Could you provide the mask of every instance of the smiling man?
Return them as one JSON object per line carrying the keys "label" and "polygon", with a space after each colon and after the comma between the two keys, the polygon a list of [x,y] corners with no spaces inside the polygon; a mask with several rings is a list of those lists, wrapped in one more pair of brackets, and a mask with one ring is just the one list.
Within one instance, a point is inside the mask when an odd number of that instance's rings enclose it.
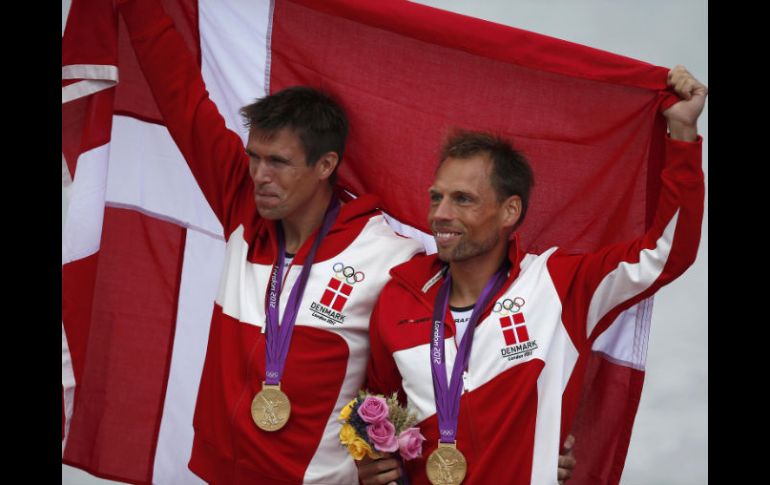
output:
{"label": "smiling man", "polygon": [[[564,390],[573,376],[578,358],[590,351],[592,343],[611,324],[613,313],[628,308],[679,276],[691,265],[697,252],[703,209],[703,174],[701,168],[701,143],[696,123],[705,103],[707,89],[680,65],[669,73],[668,85],[683,99],[664,112],[669,129],[661,195],[651,227],[641,238],[581,255],[569,255],[554,247],[538,255],[522,253],[514,231],[526,215],[533,175],[524,157],[505,140],[485,133],[462,132],[446,141],[430,193],[429,223],[438,247],[437,255],[418,257],[393,269],[372,316],[370,330],[372,353],[368,371],[369,390],[379,393],[399,392],[418,416],[418,425],[427,440],[422,457],[405,463],[414,483],[455,484],[556,484],[559,447],[570,429],[561,427],[565,403],[578,402]],[[384,459],[361,466],[358,474],[365,485],[387,483],[399,476],[394,459]]]}

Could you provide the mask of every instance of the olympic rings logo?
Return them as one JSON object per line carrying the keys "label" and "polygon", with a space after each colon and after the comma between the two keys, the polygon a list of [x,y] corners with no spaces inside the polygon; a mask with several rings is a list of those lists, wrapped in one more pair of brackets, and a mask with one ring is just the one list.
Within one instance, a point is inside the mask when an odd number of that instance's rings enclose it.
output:
{"label": "olympic rings logo", "polygon": [[360,271],[356,272],[352,266],[346,266],[341,262],[336,262],[333,267],[335,274],[346,282],[351,285],[364,281],[365,277],[364,273]]}
{"label": "olympic rings logo", "polygon": [[497,302],[494,306],[493,311],[497,313],[501,313],[504,309],[511,313],[515,313],[519,312],[525,303],[524,299],[520,297],[516,297],[513,299],[506,299],[501,302]]}

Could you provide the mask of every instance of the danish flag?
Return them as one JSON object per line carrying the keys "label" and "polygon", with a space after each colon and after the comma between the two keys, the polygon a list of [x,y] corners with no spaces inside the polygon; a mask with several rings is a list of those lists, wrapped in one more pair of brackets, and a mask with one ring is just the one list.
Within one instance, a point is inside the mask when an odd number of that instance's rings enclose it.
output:
{"label": "danish flag", "polygon": [[510,345],[522,343],[529,340],[524,318],[523,313],[516,313],[499,319],[506,342],[506,345]]}
{"label": "danish flag", "polygon": [[353,288],[352,286],[337,279],[332,277],[329,282],[320,303],[338,312],[342,311]]}

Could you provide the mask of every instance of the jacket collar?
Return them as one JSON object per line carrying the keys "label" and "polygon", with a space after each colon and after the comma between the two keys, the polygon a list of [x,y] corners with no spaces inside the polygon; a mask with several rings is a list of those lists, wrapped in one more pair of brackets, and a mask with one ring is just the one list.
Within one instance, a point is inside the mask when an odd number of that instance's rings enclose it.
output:
{"label": "jacket collar", "polygon": [[[448,267],[445,263],[440,260],[435,252],[435,254],[418,256],[407,262],[393,268],[390,273],[394,280],[398,282],[419,299],[427,308],[432,310],[439,288]],[[518,276],[520,272],[520,262],[524,255],[520,248],[519,236],[516,232],[509,241],[507,257],[511,264],[507,277],[506,282],[498,293],[490,301],[488,308],[483,309],[484,316],[501,294],[502,295]]]}
{"label": "jacket collar", "polygon": [[[343,204],[334,223],[319,247],[316,257],[315,262],[331,259],[350,245],[357,237],[370,218],[378,213],[380,202],[378,197],[367,193],[354,199],[337,187],[333,196],[338,197]],[[269,238],[272,257],[274,259],[278,251],[277,228],[280,220],[265,220],[265,227]],[[307,255],[320,229],[320,225],[307,239],[294,256],[294,264],[302,264]]]}

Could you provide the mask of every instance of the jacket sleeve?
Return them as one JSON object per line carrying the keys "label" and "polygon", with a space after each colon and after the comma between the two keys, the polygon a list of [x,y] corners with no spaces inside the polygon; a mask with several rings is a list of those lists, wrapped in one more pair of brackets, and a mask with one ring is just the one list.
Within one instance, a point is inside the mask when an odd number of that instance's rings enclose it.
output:
{"label": "jacket sleeve", "polygon": [[385,312],[387,306],[388,284],[382,291],[372,312],[369,327],[371,353],[367,367],[365,388],[373,393],[387,395],[397,392],[403,404],[406,400],[401,384],[402,378],[384,337],[382,331],[382,326],[387,323]]}
{"label": "jacket sleeve", "polygon": [[650,295],[679,276],[694,262],[699,245],[704,201],[704,183],[701,161],[702,137],[692,143],[674,140],[667,136],[665,151],[665,165],[661,175],[662,183],[661,193],[651,227],[641,238],[605,247],[594,253],[572,256],[553,254],[548,260],[548,268],[563,306],[562,313],[564,323],[570,333],[583,342],[592,341],[612,323],[619,313]]}
{"label": "jacket sleeve", "polygon": [[233,219],[233,214],[242,211],[242,206],[253,202],[250,197],[252,183],[248,175],[248,161],[241,138],[238,134],[226,128],[224,120],[209,97],[197,62],[182,38],[175,28],[171,19],[157,0],[118,0],[118,9],[125,21],[130,39],[143,73],[148,83],[168,130],[187,162],[205,197],[223,226],[227,238],[237,224]]}

